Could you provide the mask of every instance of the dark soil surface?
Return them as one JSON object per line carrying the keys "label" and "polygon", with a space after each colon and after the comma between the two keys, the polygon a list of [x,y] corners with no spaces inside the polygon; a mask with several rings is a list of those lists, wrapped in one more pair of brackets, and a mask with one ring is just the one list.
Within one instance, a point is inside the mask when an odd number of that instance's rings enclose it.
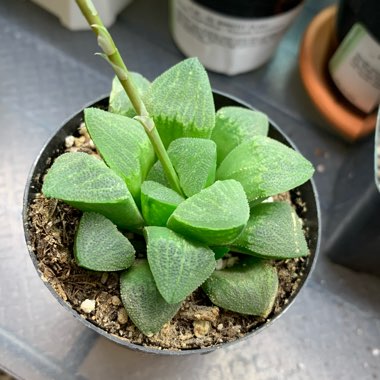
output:
{"label": "dark soil surface", "polygon": [[[279,290],[272,313],[267,319],[253,316],[247,316],[228,311],[213,305],[201,289],[197,290],[184,301],[181,308],[173,319],[165,325],[160,332],[150,337],[143,335],[130,320],[121,302],[119,287],[119,273],[94,272],[78,267],[74,259],[73,248],[75,232],[80,218],[81,212],[57,200],[45,198],[42,194],[38,194],[31,205],[29,212],[29,233],[31,238],[30,245],[38,260],[38,267],[44,281],[50,283],[60,297],[81,315],[92,323],[106,331],[132,343],[162,349],[191,349],[212,346],[238,339],[265,323],[280,313],[300,284],[307,264],[307,258],[301,258],[274,262],[279,278]],[[66,139],[67,151],[84,151],[95,154],[92,143],[82,125],[80,137]],[[136,249],[137,257],[146,255],[143,238],[128,234]],[[281,200],[290,201],[289,193],[281,196]]]}

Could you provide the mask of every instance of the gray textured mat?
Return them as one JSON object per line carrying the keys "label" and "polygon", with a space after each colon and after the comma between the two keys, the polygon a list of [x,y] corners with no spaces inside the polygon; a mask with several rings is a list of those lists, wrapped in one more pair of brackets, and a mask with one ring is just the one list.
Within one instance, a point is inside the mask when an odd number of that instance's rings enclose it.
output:
{"label": "gray textured mat", "polygon": [[[183,379],[328,380],[332,379],[355,380],[380,378],[380,279],[331,264],[322,253],[314,274],[294,305],[277,323],[250,341],[209,355],[175,359],[146,356],[125,350],[85,329],[58,305],[38,278],[29,260],[24,242],[21,220],[22,194],[27,175],[34,158],[45,141],[65,119],[89,102],[109,91],[112,74],[104,62],[92,55],[98,48],[91,32],[72,33],[61,27],[55,18],[29,2],[20,0],[0,0],[0,231],[0,367],[5,367],[23,379]],[[298,74],[297,61],[298,44],[305,27],[315,12],[331,1],[309,1],[303,13],[286,37],[272,62],[260,70],[233,78],[211,74],[212,87],[239,97],[265,112],[288,133],[306,156],[319,166],[316,179],[321,198],[323,218],[327,220],[332,198],[333,183],[339,167],[351,148],[325,131],[325,123],[313,108],[304,91]],[[167,29],[166,1],[160,0],[136,0],[121,15],[112,30],[131,69],[140,71],[150,79],[183,57],[173,44]],[[148,19],[142,27],[137,20]]]}

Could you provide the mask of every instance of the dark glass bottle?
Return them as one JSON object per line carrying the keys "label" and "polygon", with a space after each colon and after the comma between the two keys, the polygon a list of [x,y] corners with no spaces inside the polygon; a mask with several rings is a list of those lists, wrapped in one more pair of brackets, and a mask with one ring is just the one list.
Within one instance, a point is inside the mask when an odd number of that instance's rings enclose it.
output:
{"label": "dark glass bottle", "polygon": [[268,17],[285,12],[300,4],[302,0],[194,0],[194,2],[213,10],[226,15],[245,18],[253,18]]}
{"label": "dark glass bottle", "polygon": [[342,41],[355,23],[358,22],[362,23],[373,37],[379,41],[380,41],[380,0],[340,0],[337,18],[337,36],[339,41]]}
{"label": "dark glass bottle", "polygon": [[332,78],[336,86],[347,99],[362,112],[369,113],[376,109],[380,102],[380,0],[340,0],[337,18],[337,23],[336,32],[339,45],[336,51],[329,62],[329,70]]}

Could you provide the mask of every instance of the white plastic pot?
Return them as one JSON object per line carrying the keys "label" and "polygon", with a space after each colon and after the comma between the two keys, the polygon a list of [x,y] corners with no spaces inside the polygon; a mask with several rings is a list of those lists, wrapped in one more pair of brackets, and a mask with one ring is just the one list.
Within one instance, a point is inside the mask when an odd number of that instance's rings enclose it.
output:
{"label": "white plastic pot", "polygon": [[[31,0],[35,3],[58,17],[61,23],[70,30],[88,30],[88,24],[83,16],[74,0]],[[104,25],[107,27],[111,26],[114,22],[118,13],[128,4],[133,0],[114,0],[110,1],[106,0],[92,0],[102,18]]]}
{"label": "white plastic pot", "polygon": [[180,50],[187,56],[197,56],[205,67],[213,71],[230,75],[234,75],[252,70],[266,63],[273,55],[281,39],[285,32],[302,9],[304,1],[295,7],[285,12],[268,17],[246,18],[225,15],[212,10],[190,0],[170,0],[171,20],[171,31],[175,42]]}

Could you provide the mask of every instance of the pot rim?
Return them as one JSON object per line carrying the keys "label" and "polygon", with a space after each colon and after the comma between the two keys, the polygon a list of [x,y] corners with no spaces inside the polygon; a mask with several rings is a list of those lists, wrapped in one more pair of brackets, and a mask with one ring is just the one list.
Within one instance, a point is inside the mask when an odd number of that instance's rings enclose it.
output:
{"label": "pot rim", "polygon": [[[77,112],[66,119],[62,124],[50,137],[45,143],[39,152],[31,167],[27,179],[23,197],[23,210],[22,214],[25,240],[29,255],[40,278],[58,302],[78,320],[88,327],[102,336],[131,350],[151,354],[181,356],[193,354],[206,354],[222,348],[226,348],[232,345],[246,340],[262,331],[271,325],[288,310],[293,303],[300,292],[305,286],[315,266],[319,252],[321,239],[321,216],[319,198],[315,183],[312,177],[307,183],[310,182],[315,204],[315,209],[317,224],[317,233],[314,253],[309,257],[309,261],[299,285],[295,292],[289,297],[288,302],[279,313],[265,323],[256,328],[242,337],[232,341],[202,348],[177,350],[169,349],[161,349],[135,344],[128,341],[114,334],[109,333],[84,318],[67,302],[62,299],[56,292],[49,282],[44,280],[38,266],[38,261],[36,256],[31,247],[28,226],[28,208],[32,196],[33,182],[36,168],[44,153],[48,146],[57,134],[69,123],[81,115],[84,109],[107,100],[110,95],[107,94],[94,101],[89,102]],[[250,109],[256,109],[249,104],[235,97],[218,90],[213,90],[213,94],[243,106]],[[295,145],[281,129],[269,118],[270,127],[279,133],[289,146],[299,152]]]}

